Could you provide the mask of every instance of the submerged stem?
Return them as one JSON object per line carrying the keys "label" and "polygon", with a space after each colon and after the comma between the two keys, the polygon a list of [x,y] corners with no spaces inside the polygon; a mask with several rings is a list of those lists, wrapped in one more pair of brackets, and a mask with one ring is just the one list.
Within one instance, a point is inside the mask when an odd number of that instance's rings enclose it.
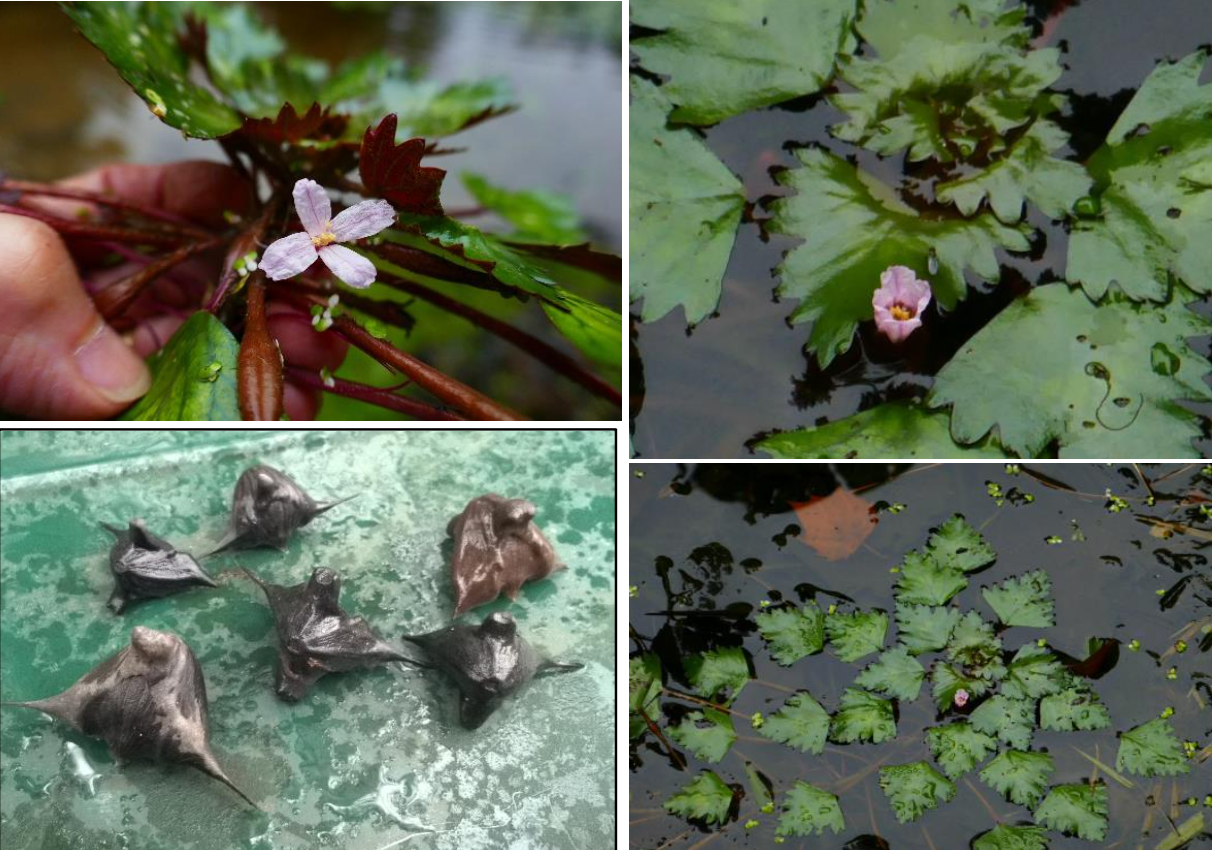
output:
{"label": "submerged stem", "polygon": [[463,421],[464,417],[440,407],[417,400],[398,395],[388,390],[335,378],[330,379],[331,383],[327,383],[315,372],[291,365],[286,371],[292,382],[309,388],[350,398],[409,415],[418,420],[443,421]]}

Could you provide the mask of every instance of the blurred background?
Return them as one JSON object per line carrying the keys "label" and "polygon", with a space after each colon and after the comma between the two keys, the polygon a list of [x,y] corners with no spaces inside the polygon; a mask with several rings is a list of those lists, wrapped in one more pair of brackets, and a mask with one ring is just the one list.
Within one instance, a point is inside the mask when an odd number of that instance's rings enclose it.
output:
{"label": "blurred background", "polygon": [[[440,84],[502,75],[511,82],[519,109],[451,137],[446,145],[466,150],[428,162],[448,171],[441,199],[450,210],[473,206],[460,174],[472,171],[507,189],[555,191],[570,198],[596,247],[618,253],[621,248],[621,96],[622,2],[535,2],[366,2],[252,3],[253,10],[298,52],[334,63],[381,48]],[[188,139],[159,121],[53,3],[12,2],[0,4],[0,165],[14,178],[51,181],[112,161],[158,163],[187,158],[225,160],[217,142]],[[614,419],[619,413],[500,340],[426,304],[409,307],[418,321],[410,336],[392,330],[392,342],[470,385],[537,418]],[[566,348],[535,303],[523,305],[461,286],[449,294]],[[388,411],[329,395],[320,418],[353,419],[396,418]],[[382,367],[354,350],[337,376],[382,386],[392,383]],[[577,292],[617,310],[621,307],[620,289]],[[469,222],[491,230],[493,219],[481,216]]]}

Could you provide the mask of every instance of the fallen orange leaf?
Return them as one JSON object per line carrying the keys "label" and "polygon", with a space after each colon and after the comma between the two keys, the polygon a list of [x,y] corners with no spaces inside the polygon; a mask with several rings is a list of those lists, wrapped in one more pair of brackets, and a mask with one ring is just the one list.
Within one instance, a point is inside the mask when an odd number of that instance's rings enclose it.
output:
{"label": "fallen orange leaf", "polygon": [[791,505],[804,530],[799,539],[828,560],[840,560],[851,556],[874,530],[877,520],[873,505],[842,486],[830,494],[822,497],[815,497],[806,502],[792,502]]}

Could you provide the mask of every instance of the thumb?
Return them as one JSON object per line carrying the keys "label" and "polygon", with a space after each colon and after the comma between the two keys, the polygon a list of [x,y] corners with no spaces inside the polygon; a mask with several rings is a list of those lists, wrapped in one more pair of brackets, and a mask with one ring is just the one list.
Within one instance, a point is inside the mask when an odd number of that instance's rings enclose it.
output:
{"label": "thumb", "polygon": [[113,416],[147,391],[151,377],[146,366],[102,319],[80,283],[73,262],[58,235],[45,224],[22,216],[0,214],[0,349],[0,408],[10,413],[36,419],[93,419]]}

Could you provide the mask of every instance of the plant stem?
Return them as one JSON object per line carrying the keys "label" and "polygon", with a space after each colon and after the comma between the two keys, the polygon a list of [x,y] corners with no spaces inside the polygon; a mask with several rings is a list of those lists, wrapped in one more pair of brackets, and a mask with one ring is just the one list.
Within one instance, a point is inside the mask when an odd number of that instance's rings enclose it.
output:
{"label": "plant stem", "polygon": [[286,282],[271,282],[270,287],[273,292],[289,296],[292,292],[297,295],[299,290],[303,290],[312,296],[313,304],[322,305],[327,304],[327,298],[333,294],[339,294],[341,304],[362,312],[392,326],[408,331],[415,325],[415,319],[406,311],[405,306],[394,302],[380,301],[346,291],[339,291],[318,281],[302,277]]}
{"label": "plant stem", "polygon": [[175,248],[186,238],[183,234],[159,233],[134,229],[90,224],[47,214],[24,207],[0,204],[0,213],[23,216],[46,223],[62,235],[80,238],[122,242],[152,246]]}
{"label": "plant stem", "polygon": [[299,367],[289,366],[286,373],[292,382],[303,385],[311,389],[332,393],[403,413],[419,420],[438,421],[463,421],[464,417],[440,407],[399,395],[380,388],[334,378],[331,385],[326,384],[317,373]]}
{"label": "plant stem", "polygon": [[484,329],[531,355],[554,371],[563,375],[598,396],[606,399],[621,408],[621,393],[607,382],[586,369],[570,356],[526,332],[423,285],[404,280],[394,276],[382,274],[379,279],[396,289],[406,292],[427,301]]}
{"label": "plant stem", "polygon": [[94,302],[98,310],[107,321],[111,321],[123,313],[136,299],[147,285],[170,269],[196,254],[214,247],[222,242],[220,236],[203,241],[195,242],[182,246],[171,253],[156,259],[132,274],[106,287],[94,296]]}
{"label": "plant stem", "polygon": [[503,285],[487,272],[470,269],[420,249],[391,243],[384,243],[366,248],[394,265],[428,277],[502,293],[508,296],[515,296],[514,291]]}
{"label": "plant stem", "polygon": [[405,374],[418,385],[459,412],[478,420],[507,421],[519,421],[525,418],[473,389],[385,341],[375,337],[359,324],[347,316],[339,316],[334,319],[334,329],[344,338],[380,362]]}
{"label": "plant stem", "polygon": [[8,179],[0,183],[0,190],[9,189],[25,194],[73,199],[84,201],[134,213],[147,218],[174,225],[175,229],[196,238],[206,238],[214,235],[209,231],[201,228],[184,218],[157,208],[91,191],[32,182]]}
{"label": "plant stem", "polygon": [[264,274],[256,271],[248,282],[246,318],[238,359],[237,381],[239,406],[244,421],[277,421],[282,417],[284,385],[282,357],[278,345],[268,331],[264,302]]}
{"label": "plant stem", "polygon": [[219,310],[239,275],[235,268],[240,259],[250,252],[258,251],[270,223],[279,209],[282,198],[281,194],[275,194],[265,205],[258,217],[250,223],[233,239],[224,261],[224,267],[217,287],[205,309],[213,314]]}

